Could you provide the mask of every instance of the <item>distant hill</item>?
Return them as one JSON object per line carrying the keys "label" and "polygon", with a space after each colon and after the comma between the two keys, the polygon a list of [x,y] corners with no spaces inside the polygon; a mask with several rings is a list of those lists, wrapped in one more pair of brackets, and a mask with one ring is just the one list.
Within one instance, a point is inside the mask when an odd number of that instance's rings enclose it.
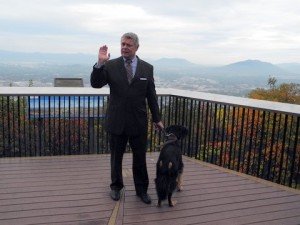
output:
{"label": "distant hill", "polygon": [[200,65],[192,63],[185,59],[179,58],[161,58],[161,59],[149,61],[156,66],[161,66],[176,67],[180,68],[185,67],[199,67]]}
{"label": "distant hill", "polygon": [[237,62],[235,63],[220,67],[218,70],[222,71],[223,73],[228,72],[232,73],[230,74],[232,75],[247,76],[260,76],[264,75],[273,76],[292,76],[294,75],[290,72],[270,63],[257,60],[247,60],[245,61]]}
{"label": "distant hill", "polygon": [[[159,72],[163,72],[162,76],[167,76],[166,74],[172,73],[172,76],[178,77],[178,76],[182,77],[187,75],[192,76],[201,76],[207,78],[212,78],[226,80],[230,80],[233,78],[237,80],[256,80],[257,82],[260,80],[266,81],[269,76],[275,77],[281,80],[296,80],[300,81],[300,69],[297,74],[297,65],[294,65],[294,70],[291,69],[291,65],[287,66],[280,66],[258,60],[248,60],[237,62],[230,64],[222,66],[216,67],[207,67],[196,64],[191,63],[184,59],[165,59],[167,58],[151,62]],[[178,73],[174,74],[177,70]],[[235,82],[234,80],[230,82]]]}
{"label": "distant hill", "polygon": [[[185,59],[179,58],[163,58],[149,61],[160,71],[168,71],[177,72],[182,75],[189,73],[189,75],[201,75],[205,74],[210,75],[218,75],[241,76],[258,76],[262,75],[281,76],[295,76],[300,74],[300,64],[296,63],[288,63],[276,65],[258,60],[248,60],[237,62],[227,65],[216,67],[209,67],[192,63]],[[39,63],[60,64],[64,65],[83,64],[89,65],[94,64],[97,58],[97,55],[85,54],[79,53],[75,54],[57,53],[46,53],[32,52],[34,53],[17,52],[0,50],[0,63],[13,63],[17,62],[22,63]]]}
{"label": "distant hill", "polygon": [[[279,84],[283,82],[288,83],[292,82],[296,83],[300,83],[300,64],[295,63],[285,64],[278,64],[276,65],[258,60],[247,60],[221,66],[205,66],[193,63],[181,58],[163,58],[155,60],[145,60],[154,65],[155,76],[159,87],[170,87],[194,90],[206,91],[217,93],[226,93],[235,94],[240,96],[245,94],[248,90],[265,85],[269,76],[275,77]],[[47,53],[32,53],[0,51],[0,86],[9,83],[32,80],[40,83],[38,84],[52,83],[55,77],[79,77],[84,79],[86,85],[89,85],[89,78],[93,65],[96,61],[98,55],[80,54],[67,54],[59,53],[55,54]]]}

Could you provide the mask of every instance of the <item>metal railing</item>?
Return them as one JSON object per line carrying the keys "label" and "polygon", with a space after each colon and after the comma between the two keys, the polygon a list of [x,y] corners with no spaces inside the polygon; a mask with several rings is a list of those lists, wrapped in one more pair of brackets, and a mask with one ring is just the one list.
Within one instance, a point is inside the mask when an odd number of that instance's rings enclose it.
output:
{"label": "metal railing", "polygon": [[[295,188],[300,188],[300,149],[299,138],[300,116],[300,105],[295,105],[219,95],[170,89],[157,89],[158,97],[162,118],[166,126],[173,124],[185,125],[189,130],[189,136],[182,141],[182,150],[185,155],[217,165]],[[75,88],[25,88],[8,87],[0,89],[0,157],[14,157],[37,156],[109,153],[107,136],[103,126],[103,120],[109,98],[109,89]],[[149,120],[148,151],[155,151],[163,141],[163,135],[155,130]]]}

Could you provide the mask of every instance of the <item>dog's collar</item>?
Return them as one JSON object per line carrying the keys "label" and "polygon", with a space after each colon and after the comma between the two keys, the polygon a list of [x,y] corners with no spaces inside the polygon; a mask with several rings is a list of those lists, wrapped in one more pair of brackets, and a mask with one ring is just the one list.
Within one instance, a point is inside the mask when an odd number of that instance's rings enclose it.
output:
{"label": "dog's collar", "polygon": [[175,134],[171,133],[167,134],[165,134],[165,140],[164,145],[171,143],[176,142],[178,139]]}
{"label": "dog's collar", "polygon": [[166,141],[173,140],[177,140],[177,138],[175,134],[171,133],[167,134],[165,134],[165,137]]}

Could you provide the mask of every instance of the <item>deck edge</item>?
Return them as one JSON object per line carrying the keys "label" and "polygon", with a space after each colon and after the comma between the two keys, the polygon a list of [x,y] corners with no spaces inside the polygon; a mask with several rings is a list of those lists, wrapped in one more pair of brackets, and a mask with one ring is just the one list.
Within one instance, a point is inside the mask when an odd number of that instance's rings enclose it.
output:
{"label": "deck edge", "polygon": [[291,192],[296,194],[300,194],[300,190],[296,189],[286,186],[279,184],[266,180],[259,178],[246,174],[242,173],[226,168],[216,165],[205,162],[197,159],[186,156],[182,156],[187,160],[201,164],[201,165],[209,167],[220,170],[224,172],[240,176],[263,184],[277,188],[282,190]]}

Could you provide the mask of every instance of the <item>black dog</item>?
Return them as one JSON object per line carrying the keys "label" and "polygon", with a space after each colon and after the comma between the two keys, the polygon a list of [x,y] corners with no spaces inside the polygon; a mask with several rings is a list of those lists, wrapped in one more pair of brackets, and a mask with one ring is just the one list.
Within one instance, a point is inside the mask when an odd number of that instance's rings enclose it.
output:
{"label": "black dog", "polygon": [[171,125],[165,129],[166,135],[166,140],[162,148],[157,162],[156,169],[156,178],[155,180],[156,190],[158,197],[158,206],[160,207],[163,200],[168,199],[168,203],[170,207],[174,206],[176,203],[171,200],[173,193],[177,187],[178,191],[182,191],[182,178],[183,166],[182,155],[179,140],[187,135],[189,131],[185,127],[177,125]]}

